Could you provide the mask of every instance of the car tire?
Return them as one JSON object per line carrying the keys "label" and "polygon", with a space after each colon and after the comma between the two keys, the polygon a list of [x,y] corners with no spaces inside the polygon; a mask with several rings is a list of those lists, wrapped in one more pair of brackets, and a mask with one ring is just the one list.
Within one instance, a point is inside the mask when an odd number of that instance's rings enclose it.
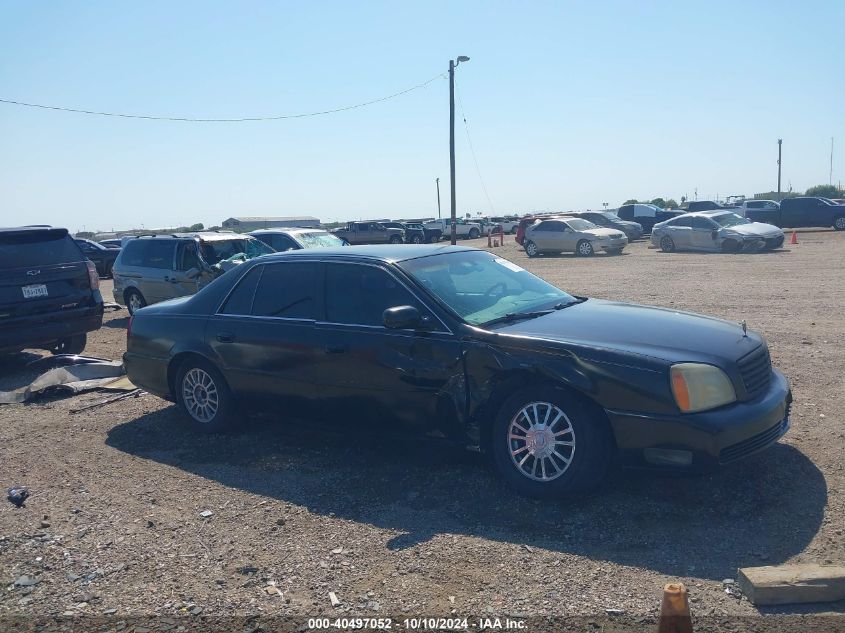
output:
{"label": "car tire", "polygon": [[539,256],[540,252],[536,244],[533,241],[529,240],[525,242],[524,249],[527,255],[531,258]]}
{"label": "car tire", "polygon": [[238,406],[222,375],[211,363],[199,357],[192,356],[183,362],[177,374],[174,386],[174,395],[177,403],[194,431],[207,434],[221,433],[229,430],[233,427]]}
{"label": "car tire", "polygon": [[398,236],[391,236],[389,242],[392,244],[398,244],[402,243],[402,239]]}
{"label": "car tire", "polygon": [[671,253],[675,251],[675,244],[671,237],[667,236],[663,236],[660,240],[660,247],[663,252]]}
{"label": "car tire", "polygon": [[146,306],[147,303],[141,292],[135,289],[130,289],[125,292],[124,299],[130,316],[134,315],[137,310]]}
{"label": "car tire", "polygon": [[582,240],[577,243],[576,248],[576,252],[578,256],[585,257],[589,257],[594,255],[595,253],[594,249],[591,243],[587,240]]}
{"label": "car tire", "polygon": [[479,229],[473,228],[469,231],[469,236],[468,234],[469,239],[477,239],[480,235]]}
{"label": "car tire", "polygon": [[519,227],[515,226],[511,228],[510,234],[515,235],[517,232]]}
{"label": "car tire", "polygon": [[833,224],[833,228],[838,231],[842,231],[845,230],[845,216],[837,216],[834,220]]}
{"label": "car tire", "polygon": [[49,350],[53,355],[66,354],[74,355],[81,354],[85,349],[87,342],[87,335],[84,334],[79,335],[60,340]]}
{"label": "car tire", "polygon": [[609,426],[598,408],[587,400],[567,390],[543,385],[521,389],[505,401],[494,420],[488,448],[495,470],[506,483],[524,495],[542,498],[552,498],[585,493],[599,486],[607,473],[611,462],[613,443]]}
{"label": "car tire", "polygon": [[417,234],[414,234],[411,239],[411,243],[415,244],[419,244],[423,243],[423,238]]}

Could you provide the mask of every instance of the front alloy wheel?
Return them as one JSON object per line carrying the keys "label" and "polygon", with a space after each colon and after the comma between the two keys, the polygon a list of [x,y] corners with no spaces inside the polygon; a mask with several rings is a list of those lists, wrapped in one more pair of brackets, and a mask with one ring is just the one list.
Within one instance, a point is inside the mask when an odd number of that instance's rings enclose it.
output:
{"label": "front alloy wheel", "polygon": [[598,486],[604,478],[611,461],[613,442],[609,425],[603,412],[598,406],[571,390],[550,385],[520,389],[503,403],[492,425],[489,437],[488,448],[494,467],[505,482],[523,494],[538,497],[556,497],[585,492]]}
{"label": "front alloy wheel", "polygon": [[545,482],[554,480],[564,474],[572,462],[576,448],[576,440],[573,427],[569,419],[561,409],[549,402],[531,402],[521,408],[511,420],[508,433],[508,449],[513,463],[522,475],[532,480]]}
{"label": "front alloy wheel", "polygon": [[834,221],[834,228],[837,230],[841,231],[845,230],[845,216],[838,216]]}
{"label": "front alloy wheel", "polygon": [[579,256],[588,257],[594,255],[594,250],[593,246],[588,240],[583,240],[578,243],[577,248],[577,253]]}
{"label": "front alloy wheel", "polygon": [[411,240],[413,244],[421,244],[423,240],[422,241],[422,237],[418,234],[416,234],[412,236]]}
{"label": "front alloy wheel", "polygon": [[671,237],[667,236],[663,236],[660,240],[660,247],[663,252],[673,252],[675,249],[675,245]]}
{"label": "front alloy wheel", "polygon": [[536,244],[532,240],[527,240],[524,247],[526,254],[530,257],[535,257],[539,255],[539,250]]}

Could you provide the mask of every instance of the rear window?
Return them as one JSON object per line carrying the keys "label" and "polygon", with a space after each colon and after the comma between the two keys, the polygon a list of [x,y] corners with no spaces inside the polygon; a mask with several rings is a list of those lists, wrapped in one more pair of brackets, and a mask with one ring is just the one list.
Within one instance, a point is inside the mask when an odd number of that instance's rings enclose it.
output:
{"label": "rear window", "polygon": [[85,259],[79,247],[64,229],[54,231],[39,231],[33,232],[0,234],[0,269],[7,269],[79,262]]}

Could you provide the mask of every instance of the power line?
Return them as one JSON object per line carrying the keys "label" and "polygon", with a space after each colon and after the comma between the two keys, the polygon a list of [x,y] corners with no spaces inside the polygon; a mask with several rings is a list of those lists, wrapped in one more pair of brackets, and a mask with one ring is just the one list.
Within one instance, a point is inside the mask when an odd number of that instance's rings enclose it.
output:
{"label": "power line", "polygon": [[490,208],[491,214],[495,215],[495,210],[483,179],[471,139],[468,125],[459,91],[456,82],[456,95],[457,95],[463,121],[468,142],[475,165],[477,173],[481,186]]}
{"label": "power line", "polygon": [[159,121],[211,123],[230,123],[268,121],[302,118],[332,114],[364,107],[393,99],[408,93],[428,86],[439,78],[444,78],[445,74],[441,73],[426,81],[398,92],[376,99],[352,105],[327,110],[304,113],[255,117],[225,118],[200,118],[142,115],[88,110],[24,102],[5,99],[0,99],[0,103],[42,109],[81,114],[101,116]]}

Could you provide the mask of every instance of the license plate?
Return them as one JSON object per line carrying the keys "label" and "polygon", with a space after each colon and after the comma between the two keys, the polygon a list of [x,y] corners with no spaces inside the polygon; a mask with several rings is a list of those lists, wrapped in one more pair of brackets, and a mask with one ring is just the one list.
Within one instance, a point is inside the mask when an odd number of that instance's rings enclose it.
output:
{"label": "license plate", "polygon": [[24,298],[31,298],[44,297],[48,296],[47,288],[45,284],[34,284],[36,285],[23,286],[22,291]]}

